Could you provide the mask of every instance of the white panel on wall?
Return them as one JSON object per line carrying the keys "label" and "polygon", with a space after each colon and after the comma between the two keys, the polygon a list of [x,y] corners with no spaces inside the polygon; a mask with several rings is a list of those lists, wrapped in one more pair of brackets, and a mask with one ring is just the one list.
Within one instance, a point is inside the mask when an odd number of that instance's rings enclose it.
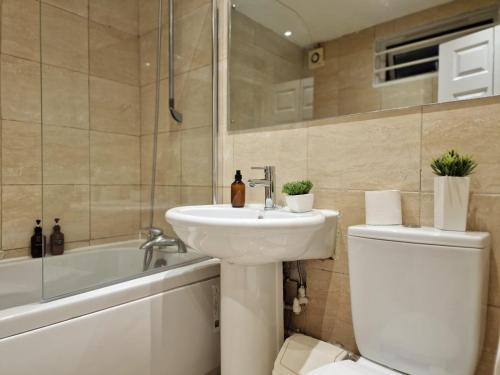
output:
{"label": "white panel on wall", "polygon": [[496,53],[494,53],[494,90],[493,88],[494,95],[499,95],[500,93],[500,26],[496,26],[495,28],[494,26],[494,48]]}
{"label": "white panel on wall", "polygon": [[493,95],[494,35],[494,31],[492,27],[442,44],[440,45],[439,58],[438,102],[442,102],[476,98]]}
{"label": "white panel on wall", "polygon": [[310,78],[306,78],[301,80],[301,96],[302,104],[301,102],[302,110],[302,120],[308,120],[313,119],[313,113],[314,107],[313,109],[314,99],[314,78],[312,77]]}

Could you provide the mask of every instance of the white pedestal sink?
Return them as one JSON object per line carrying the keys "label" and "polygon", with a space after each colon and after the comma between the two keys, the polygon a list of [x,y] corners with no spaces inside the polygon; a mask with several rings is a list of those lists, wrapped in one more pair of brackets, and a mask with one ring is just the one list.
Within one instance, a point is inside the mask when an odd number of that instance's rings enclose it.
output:
{"label": "white pedestal sink", "polygon": [[284,209],[264,210],[262,205],[249,205],[244,208],[233,208],[228,205],[213,205],[209,206],[190,206],[174,208],[166,212],[166,219],[173,227],[180,239],[193,249],[207,255],[221,259],[221,367],[222,375],[271,375],[274,360],[283,342],[283,289],[282,262],[303,259],[319,259],[332,257],[334,252],[338,212],[329,210],[316,210],[306,213],[292,213]]}

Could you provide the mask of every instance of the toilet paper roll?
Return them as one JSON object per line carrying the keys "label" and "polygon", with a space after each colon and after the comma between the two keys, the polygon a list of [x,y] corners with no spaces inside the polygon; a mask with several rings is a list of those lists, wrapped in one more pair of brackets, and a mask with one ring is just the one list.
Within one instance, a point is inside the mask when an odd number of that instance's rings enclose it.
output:
{"label": "toilet paper roll", "polygon": [[402,225],[401,194],[399,190],[389,190],[385,191],[365,191],[365,208],[366,224],[371,225]]}

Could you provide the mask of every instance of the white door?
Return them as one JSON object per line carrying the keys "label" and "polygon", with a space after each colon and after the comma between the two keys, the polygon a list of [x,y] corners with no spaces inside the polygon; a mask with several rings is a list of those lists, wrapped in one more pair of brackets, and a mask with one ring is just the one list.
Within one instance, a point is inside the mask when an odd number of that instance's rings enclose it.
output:
{"label": "white door", "polygon": [[490,28],[441,44],[439,52],[439,71],[438,94],[438,101],[443,102],[475,98],[492,95],[494,91],[493,86],[494,40],[494,29]]}
{"label": "white door", "polygon": [[311,78],[306,78],[302,79],[301,84],[301,101],[302,113],[301,120],[310,120],[313,118],[314,90],[314,77],[309,77]]}
{"label": "white door", "polygon": [[273,103],[273,108],[272,108],[274,123],[277,124],[293,122],[300,120],[300,80],[293,80],[295,81],[290,81],[273,85],[272,89],[273,93],[272,97]]}

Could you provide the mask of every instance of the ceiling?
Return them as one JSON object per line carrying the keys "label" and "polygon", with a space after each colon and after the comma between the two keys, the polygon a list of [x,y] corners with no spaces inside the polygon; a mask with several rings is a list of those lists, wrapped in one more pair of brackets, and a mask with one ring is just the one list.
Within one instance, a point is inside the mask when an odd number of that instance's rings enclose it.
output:
{"label": "ceiling", "polygon": [[346,34],[354,32],[388,21],[432,7],[454,1],[452,0],[233,0],[237,10],[259,23],[281,35],[286,31],[292,31],[292,35],[288,38],[293,42],[304,47],[320,42],[334,39]]}

